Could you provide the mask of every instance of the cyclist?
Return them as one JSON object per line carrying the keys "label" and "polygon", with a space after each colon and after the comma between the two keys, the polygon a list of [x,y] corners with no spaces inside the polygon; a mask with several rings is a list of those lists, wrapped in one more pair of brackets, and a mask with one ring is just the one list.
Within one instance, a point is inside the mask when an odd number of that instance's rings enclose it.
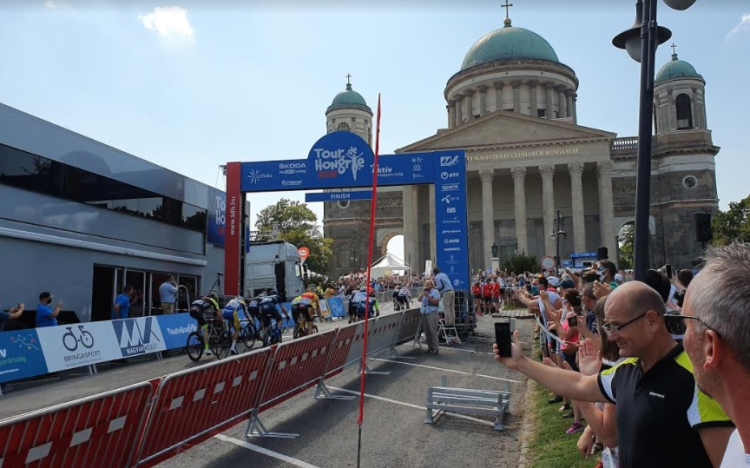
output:
{"label": "cyclist", "polygon": [[259,307],[262,319],[264,341],[267,341],[267,338],[272,316],[276,321],[279,327],[282,321],[282,314],[279,313],[276,306],[279,305],[283,314],[283,318],[288,318],[288,313],[286,309],[283,305],[281,299],[276,290],[272,290],[266,295],[261,297]]}
{"label": "cyclist", "polygon": [[358,321],[358,314],[359,304],[367,298],[366,293],[366,286],[361,286],[358,290],[354,290],[351,294],[349,301],[349,316],[350,314],[349,323]]}
{"label": "cyclist", "polygon": [[[358,304],[358,315],[360,319],[364,318],[366,319],[375,316],[375,317],[379,316],[379,305],[374,292],[370,292],[369,296],[362,299]],[[369,317],[365,317],[368,301],[369,303]]]}
{"label": "cyclist", "polygon": [[236,347],[241,327],[240,320],[246,320],[247,315],[246,312],[246,304],[243,297],[236,297],[228,302],[222,311],[222,316],[226,323],[232,331],[232,344],[230,350],[231,354],[234,355],[238,354]]}
{"label": "cyclist", "polygon": [[[314,312],[318,317],[321,323],[324,321],[321,310],[319,297],[315,290],[315,285],[309,287],[307,291],[302,294],[302,297],[308,298],[310,301],[310,305]],[[309,316],[307,324],[308,328],[308,333],[312,333],[313,320],[311,314],[308,313]]]}
{"label": "cyclist", "polygon": [[410,306],[411,296],[409,288],[404,285],[403,286],[399,285],[400,287],[398,291],[398,300],[400,308],[406,308]]}
{"label": "cyclist", "polygon": [[256,297],[257,298],[250,298],[246,299],[247,309],[248,314],[250,317],[251,323],[255,328],[257,338],[257,332],[258,328],[254,326],[256,325],[256,319],[258,324],[262,323],[262,318],[260,312],[260,298]]}
{"label": "cyclist", "polygon": [[303,293],[302,295],[296,297],[291,304],[291,310],[292,318],[295,323],[295,331],[301,328],[302,321],[299,319],[303,319],[307,326],[304,334],[300,329],[300,335],[303,336],[311,333],[312,316],[310,310],[312,307],[312,300]]}
{"label": "cyclist", "polygon": [[209,348],[208,329],[208,320],[220,319],[221,317],[220,308],[218,302],[218,296],[213,293],[207,296],[204,296],[192,302],[190,309],[190,316],[196,320],[202,332],[205,347],[204,354],[208,355],[212,354]]}

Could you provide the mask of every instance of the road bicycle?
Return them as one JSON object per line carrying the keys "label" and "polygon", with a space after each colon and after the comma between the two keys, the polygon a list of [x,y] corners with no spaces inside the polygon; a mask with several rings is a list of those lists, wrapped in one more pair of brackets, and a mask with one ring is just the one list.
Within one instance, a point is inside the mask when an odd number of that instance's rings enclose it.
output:
{"label": "road bicycle", "polygon": [[[308,323],[303,313],[301,313],[298,318],[298,320],[295,324],[293,334],[293,338],[295,339],[306,336],[308,335],[307,324]],[[312,329],[312,333],[318,333],[318,327],[313,323]]]}
{"label": "road bicycle", "polygon": [[94,340],[93,336],[90,332],[86,331],[84,325],[79,325],[78,328],[80,335],[78,338],[73,331],[73,326],[66,326],[67,332],[62,335],[62,341],[65,348],[72,352],[77,351],[79,343],[84,347],[89,349],[94,346]]}
{"label": "road bicycle", "polygon": [[244,351],[252,349],[256,340],[261,338],[259,330],[256,326],[254,316],[249,319],[245,318],[240,320],[240,329],[238,339],[238,343],[242,343],[244,347]]}
{"label": "road bicycle", "polygon": [[[217,359],[221,359],[229,354],[232,342],[231,335],[227,329],[223,326],[223,319],[207,319],[209,348]],[[192,362],[196,362],[201,359],[205,349],[205,342],[203,336],[202,330],[199,329],[189,334],[187,339],[186,348],[187,353]]]}
{"label": "road bicycle", "polygon": [[263,347],[283,342],[282,341],[282,330],[283,322],[277,321],[272,317],[268,332],[265,332],[261,328],[258,334],[259,334]]}

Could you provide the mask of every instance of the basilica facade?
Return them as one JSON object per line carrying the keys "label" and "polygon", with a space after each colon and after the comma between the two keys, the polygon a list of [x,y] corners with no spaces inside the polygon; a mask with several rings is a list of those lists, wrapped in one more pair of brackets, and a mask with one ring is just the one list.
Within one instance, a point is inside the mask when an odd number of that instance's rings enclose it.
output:
{"label": "basilica facade", "polygon": [[[504,27],[484,35],[469,49],[458,72],[448,79],[444,94],[448,124],[433,135],[396,150],[397,154],[453,149],[465,149],[468,175],[468,231],[471,269],[489,267],[492,245],[497,245],[501,261],[521,251],[538,257],[557,254],[553,222],[559,210],[567,237],[560,240],[560,259],[606,247],[610,258],[617,259],[619,233],[625,225],[634,222],[637,137],[619,137],[613,132],[578,125],[577,102],[579,82],[573,69],[562,63],[551,45],[539,35],[505,20]],[[705,81],[690,63],[679,59],[676,52],[655,76],[654,137],[651,168],[650,251],[652,265],[672,264],[677,268],[692,267],[704,247],[695,238],[696,213],[714,213],[718,208],[714,158],[720,149],[714,145],[706,120]],[[404,234],[406,260],[418,272],[435,256],[435,186],[410,186],[388,189],[379,195],[376,217],[376,255],[385,253],[387,241],[396,234]],[[330,272],[333,277],[366,267],[369,201],[328,203],[324,204],[324,235],[336,240]],[[326,113],[328,131],[349,130],[371,142],[372,112],[361,95],[348,84],[346,90],[338,94]]]}

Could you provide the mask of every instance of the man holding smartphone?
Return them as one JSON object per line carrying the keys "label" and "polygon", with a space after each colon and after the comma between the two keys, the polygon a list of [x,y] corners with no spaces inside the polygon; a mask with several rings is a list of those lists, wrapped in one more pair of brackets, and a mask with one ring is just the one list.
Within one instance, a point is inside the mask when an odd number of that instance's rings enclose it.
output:
{"label": "man holding smartphone", "polygon": [[54,296],[49,292],[42,292],[39,297],[40,303],[37,307],[36,312],[36,328],[47,327],[52,327],[58,325],[56,317],[59,315],[63,304],[60,300],[53,310],[50,305]]}
{"label": "man holding smartphone", "polygon": [[421,304],[421,310],[422,317],[421,324],[427,340],[428,350],[429,354],[438,354],[438,315],[440,299],[440,294],[435,288],[434,282],[430,279],[425,282],[424,289],[417,299]]}

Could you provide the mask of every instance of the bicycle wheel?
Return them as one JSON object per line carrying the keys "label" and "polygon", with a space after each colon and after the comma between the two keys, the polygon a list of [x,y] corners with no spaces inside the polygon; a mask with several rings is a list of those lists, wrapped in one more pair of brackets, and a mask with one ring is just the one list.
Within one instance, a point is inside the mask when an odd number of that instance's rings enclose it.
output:
{"label": "bicycle wheel", "polygon": [[204,341],[202,335],[196,331],[189,334],[187,340],[186,347],[186,351],[191,361],[196,362],[201,358],[203,353],[204,347]]}
{"label": "bicycle wheel", "polygon": [[218,334],[213,336],[212,339],[210,338],[211,345],[211,349],[217,359],[221,359],[225,357],[229,354],[231,343],[231,337],[228,332],[219,332]]}
{"label": "bicycle wheel", "polygon": [[252,324],[248,324],[248,326],[241,330],[239,339],[243,344],[246,350],[252,349],[254,345],[256,340],[257,332]]}
{"label": "bicycle wheel", "polygon": [[293,339],[297,339],[301,336],[305,336],[304,335],[302,331],[302,327],[297,325],[298,326],[295,326],[293,333]]}

